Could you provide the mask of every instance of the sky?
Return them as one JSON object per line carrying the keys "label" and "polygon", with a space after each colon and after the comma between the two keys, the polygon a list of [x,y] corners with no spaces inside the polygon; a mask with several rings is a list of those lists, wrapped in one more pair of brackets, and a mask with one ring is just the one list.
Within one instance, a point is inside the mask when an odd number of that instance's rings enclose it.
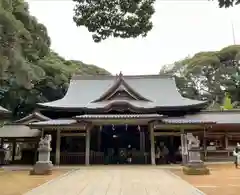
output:
{"label": "sky", "polygon": [[206,0],[157,0],[155,7],[156,12],[152,19],[154,27],[145,39],[141,37],[134,39],[121,39],[111,38],[99,43],[94,43],[91,35],[85,27],[77,27],[72,19],[74,4],[71,0],[26,0],[29,4],[30,12],[42,23],[46,26],[52,43],[51,48],[62,56],[67,59],[78,60],[88,64],[93,64],[106,69],[113,74],[117,74],[121,71],[124,75],[153,74],[158,74],[162,66],[166,64],[171,64],[175,61],[177,61],[201,51],[215,51],[234,43],[232,25],[234,26],[235,38],[235,43],[240,45],[240,6],[227,9],[222,9],[218,8],[217,2],[210,2]]}

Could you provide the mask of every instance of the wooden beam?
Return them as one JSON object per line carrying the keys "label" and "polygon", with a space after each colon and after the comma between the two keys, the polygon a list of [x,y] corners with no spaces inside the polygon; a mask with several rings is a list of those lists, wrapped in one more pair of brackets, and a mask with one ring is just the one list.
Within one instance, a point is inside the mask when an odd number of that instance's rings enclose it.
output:
{"label": "wooden beam", "polygon": [[61,135],[59,136],[64,137],[82,137],[86,136],[86,133],[61,133]]}
{"label": "wooden beam", "polygon": [[179,132],[154,132],[154,136],[180,136],[181,133]]}
{"label": "wooden beam", "polygon": [[166,129],[170,130],[174,130],[178,131],[182,129],[182,128],[186,130],[193,131],[200,130],[204,128],[206,126],[203,124],[158,124],[154,125],[154,127],[157,131],[157,129],[161,130],[162,129],[166,130]]}

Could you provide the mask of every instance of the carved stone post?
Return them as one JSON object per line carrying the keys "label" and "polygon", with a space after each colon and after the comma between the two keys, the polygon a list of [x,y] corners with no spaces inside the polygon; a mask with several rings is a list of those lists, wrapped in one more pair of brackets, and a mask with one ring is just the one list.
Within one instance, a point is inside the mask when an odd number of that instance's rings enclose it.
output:
{"label": "carved stone post", "polygon": [[50,152],[52,151],[51,144],[51,135],[46,135],[44,139],[42,137],[39,143],[38,154],[38,160],[34,166],[33,170],[30,171],[30,174],[39,175],[44,175],[51,174],[52,172],[53,165],[51,161],[50,160]]}

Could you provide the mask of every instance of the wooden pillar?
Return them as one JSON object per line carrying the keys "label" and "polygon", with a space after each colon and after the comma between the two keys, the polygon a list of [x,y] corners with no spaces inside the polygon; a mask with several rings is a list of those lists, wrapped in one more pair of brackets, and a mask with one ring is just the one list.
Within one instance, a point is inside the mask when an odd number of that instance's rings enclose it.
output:
{"label": "wooden pillar", "polygon": [[204,126],[203,137],[203,152],[204,150],[203,160],[205,161],[207,157],[207,134],[206,129]]}
{"label": "wooden pillar", "polygon": [[12,163],[13,163],[15,159],[16,149],[16,141],[15,139],[12,143]]}
{"label": "wooden pillar", "polygon": [[33,164],[35,164],[38,160],[38,148],[40,140],[40,138],[36,139],[35,147],[34,158]]}
{"label": "wooden pillar", "polygon": [[155,140],[154,131],[153,124],[151,123],[149,124],[150,138],[151,153],[151,163],[152,165],[156,165],[155,158]]}
{"label": "wooden pillar", "polygon": [[174,135],[171,135],[170,138],[170,144],[172,148],[174,144]]}
{"label": "wooden pillar", "polygon": [[4,138],[0,138],[1,140],[0,145],[2,146],[0,148],[3,148],[4,144]]}
{"label": "wooden pillar", "polygon": [[187,145],[186,135],[183,128],[182,130],[181,128],[181,149],[182,163],[183,165],[187,164],[188,160]]}
{"label": "wooden pillar", "polygon": [[85,165],[90,165],[90,143],[91,131],[90,133],[91,127],[89,127],[91,126],[87,127],[86,131],[86,135],[85,140],[86,138],[85,154]]}
{"label": "wooden pillar", "polygon": [[[230,151],[228,150],[228,146],[229,142],[228,144],[229,139],[228,141],[228,136],[226,132],[225,134],[225,138],[224,136],[225,140],[225,150]],[[229,157],[230,156],[230,152],[227,152],[227,156]]]}
{"label": "wooden pillar", "polygon": [[61,139],[61,130],[58,129],[57,131],[56,142],[56,146],[55,161],[55,165],[60,165],[60,153]]}
{"label": "wooden pillar", "polygon": [[41,132],[41,136],[43,139],[44,135],[44,129],[42,129]]}
{"label": "wooden pillar", "polygon": [[101,149],[101,138],[102,126],[99,126],[98,137],[98,151],[102,150]]}
{"label": "wooden pillar", "polygon": [[228,143],[229,139],[228,141],[228,136],[229,135],[225,134],[225,149],[228,149]]}
{"label": "wooden pillar", "polygon": [[142,147],[144,148],[142,148],[143,152],[145,152],[146,144],[145,131],[144,129],[142,132],[142,145],[143,143]]}
{"label": "wooden pillar", "polygon": [[140,137],[139,135],[140,147],[140,151],[143,152],[143,131],[142,133],[141,129],[139,129],[139,133]]}

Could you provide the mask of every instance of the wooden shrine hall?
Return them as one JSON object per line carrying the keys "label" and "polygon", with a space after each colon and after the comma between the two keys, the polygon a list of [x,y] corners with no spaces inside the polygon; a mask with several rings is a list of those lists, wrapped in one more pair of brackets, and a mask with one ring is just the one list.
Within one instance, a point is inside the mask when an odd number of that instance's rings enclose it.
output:
{"label": "wooden shrine hall", "polygon": [[[71,79],[67,93],[62,99],[51,102],[41,103],[37,104],[36,112],[16,122],[29,127],[33,130],[39,130],[38,139],[46,134],[52,134],[52,149],[51,158],[54,164],[118,164],[125,163],[124,157],[130,155],[132,159],[131,164],[156,164],[156,148],[167,147],[171,163],[176,163],[181,162],[181,153],[180,149],[183,144],[180,136],[190,132],[195,136],[198,136],[201,146],[202,159],[207,161],[214,160],[224,160],[232,158],[232,150],[240,140],[239,122],[240,116],[240,111],[204,111],[210,102],[206,101],[201,101],[184,98],[178,91],[175,82],[174,78],[166,76],[152,75],[125,76],[121,74],[114,76],[101,75],[97,76],[84,76],[76,75]],[[2,136],[0,128],[0,137]]]}

